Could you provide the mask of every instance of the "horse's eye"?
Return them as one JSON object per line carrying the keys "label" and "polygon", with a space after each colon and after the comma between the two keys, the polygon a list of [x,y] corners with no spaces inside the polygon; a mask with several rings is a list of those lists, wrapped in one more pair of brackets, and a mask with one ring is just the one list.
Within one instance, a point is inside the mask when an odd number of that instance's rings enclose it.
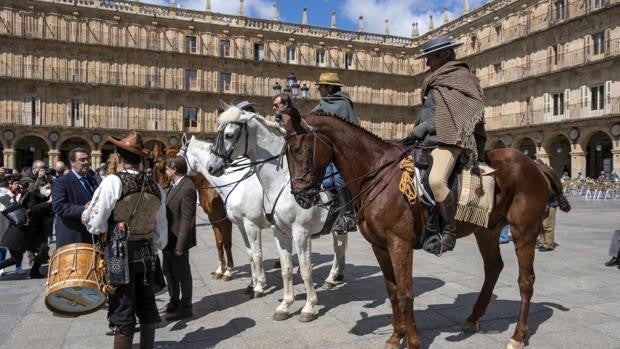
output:
{"label": "horse's eye", "polygon": [[226,133],[225,135],[225,139],[233,139],[234,137],[235,136],[231,133]]}

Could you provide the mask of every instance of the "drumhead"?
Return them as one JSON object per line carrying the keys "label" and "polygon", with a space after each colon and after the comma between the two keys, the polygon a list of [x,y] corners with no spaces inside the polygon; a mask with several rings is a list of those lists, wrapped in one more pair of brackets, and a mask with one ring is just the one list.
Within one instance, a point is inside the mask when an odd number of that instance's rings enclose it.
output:
{"label": "drumhead", "polygon": [[87,287],[81,286],[83,287],[68,287],[49,293],[46,298],[46,304],[51,311],[65,315],[73,315],[75,316],[89,313],[95,311],[102,306],[106,299],[105,295],[98,288]]}

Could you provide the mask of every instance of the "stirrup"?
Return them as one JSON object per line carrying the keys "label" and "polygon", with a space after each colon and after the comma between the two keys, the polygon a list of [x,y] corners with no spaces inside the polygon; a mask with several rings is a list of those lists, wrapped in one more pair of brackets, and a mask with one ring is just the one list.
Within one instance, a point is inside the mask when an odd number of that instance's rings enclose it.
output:
{"label": "stirrup", "polygon": [[430,237],[424,242],[423,247],[424,250],[439,257],[445,252],[453,251],[455,244],[448,248],[444,249],[444,238],[447,238],[448,234],[437,233],[439,234],[434,235]]}

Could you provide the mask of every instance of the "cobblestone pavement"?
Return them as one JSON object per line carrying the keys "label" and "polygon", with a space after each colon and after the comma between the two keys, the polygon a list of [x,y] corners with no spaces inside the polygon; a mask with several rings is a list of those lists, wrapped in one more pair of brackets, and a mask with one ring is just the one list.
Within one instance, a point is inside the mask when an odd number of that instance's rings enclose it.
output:
{"label": "cobblestone pavement", "polygon": [[[239,233],[234,232],[234,255],[238,267],[234,279],[230,282],[211,280],[211,273],[216,267],[216,254],[212,232],[201,213],[198,222],[199,247],[190,250],[194,282],[194,317],[187,321],[163,322],[156,333],[156,347],[165,348],[381,348],[391,332],[391,313],[382,276],[368,243],[357,233],[350,233],[345,282],[333,290],[319,289],[331,266],[331,241],[329,237],[313,240],[314,279],[318,292],[320,311],[318,319],[304,324],[298,321],[305,293],[299,274],[294,279],[297,298],[290,319],[275,323],[271,317],[282,296],[280,270],[272,267],[277,254],[271,233],[263,237],[264,256],[269,288],[266,297],[251,300],[244,292],[249,280],[249,268]],[[620,270],[604,266],[612,230],[620,228],[620,200],[592,201],[577,198],[572,200],[573,210],[569,213],[558,212],[556,233],[557,249],[551,252],[537,252],[535,264],[536,282],[530,311],[528,348],[620,348]],[[514,331],[519,304],[515,256],[512,243],[501,246],[505,267],[494,291],[493,300],[481,324],[481,332],[474,334],[460,333],[460,326],[470,312],[483,280],[482,264],[473,236],[458,241],[456,250],[439,258],[420,251],[414,254],[415,317],[422,336],[424,348],[502,348]],[[9,268],[9,273],[0,279],[0,348],[93,348],[112,347],[113,338],[104,334],[107,329],[105,310],[77,318],[54,317],[43,305],[45,280],[30,280],[17,275]],[[157,297],[159,308],[168,301],[164,292]]]}

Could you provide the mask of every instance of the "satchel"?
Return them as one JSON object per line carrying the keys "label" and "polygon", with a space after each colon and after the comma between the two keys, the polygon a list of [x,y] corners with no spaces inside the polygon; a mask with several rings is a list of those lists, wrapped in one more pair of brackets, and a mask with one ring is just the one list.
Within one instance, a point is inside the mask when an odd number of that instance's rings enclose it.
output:
{"label": "satchel", "polygon": [[13,204],[6,208],[2,213],[15,225],[19,227],[23,226],[23,225],[27,224],[27,215],[28,211],[21,204],[17,203],[13,203]]}
{"label": "satchel", "polygon": [[127,242],[128,228],[126,222],[120,222],[115,225],[114,228],[109,236],[105,252],[106,279],[109,284],[115,286],[129,284],[130,280],[129,273],[128,247]]}
{"label": "satchel", "polygon": [[153,288],[153,293],[157,293],[165,289],[167,285],[166,284],[164,275],[162,269],[160,260],[158,255],[156,255],[154,262]]}

